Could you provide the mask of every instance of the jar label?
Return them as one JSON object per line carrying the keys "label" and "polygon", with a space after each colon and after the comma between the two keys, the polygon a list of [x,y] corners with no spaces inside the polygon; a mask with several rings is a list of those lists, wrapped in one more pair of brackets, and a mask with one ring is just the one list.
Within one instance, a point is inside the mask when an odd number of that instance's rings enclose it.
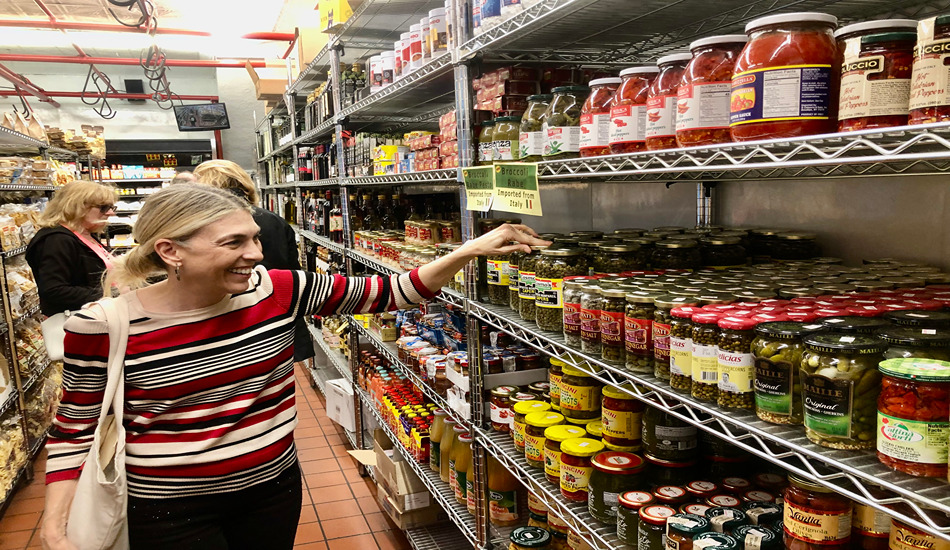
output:
{"label": "jar label", "polygon": [[671,374],[690,377],[692,376],[692,340],[680,337],[670,336],[670,368]]}
{"label": "jar label", "polygon": [[448,469],[449,485],[453,492],[454,492],[456,486],[457,478],[457,474],[455,470],[455,461],[449,458],[448,465]]}
{"label": "jar label", "polygon": [[620,493],[605,491],[603,493],[603,499],[605,507],[604,510],[607,516],[614,517],[618,516],[619,500]]}
{"label": "jar label", "polygon": [[624,143],[645,142],[646,136],[646,121],[647,107],[645,103],[638,105],[627,105],[615,106],[611,108],[609,130],[609,145]]}
{"label": "jar label", "polygon": [[[692,426],[681,427],[657,425],[654,431],[656,438],[656,446],[657,450],[668,451],[684,451],[694,449],[698,447],[697,428]],[[648,426],[644,423],[644,431]]]}
{"label": "jar label", "polygon": [[516,447],[520,448],[524,448],[525,442],[525,424],[521,422],[514,421],[512,418],[512,429],[513,439]]}
{"label": "jar label", "polygon": [[466,492],[467,472],[455,472],[455,486],[454,490],[457,500],[466,500]]}
{"label": "jar label", "polygon": [[847,539],[851,532],[851,513],[850,509],[843,513],[836,513],[803,507],[786,500],[784,506],[784,529],[786,533],[794,538],[810,543],[823,544],[835,543]]}
{"label": "jar label", "polygon": [[430,438],[430,465],[434,465],[438,468],[441,464],[441,454],[440,449],[441,445],[440,442],[431,441]]}
{"label": "jar label", "polygon": [[464,270],[460,270],[455,274],[454,279],[455,283],[459,285],[464,285]]}
{"label": "jar label", "polygon": [[561,387],[560,402],[561,408],[572,411],[580,411],[587,412],[599,410],[601,405],[601,386],[576,386],[564,383],[562,379]]}
{"label": "jar label", "polygon": [[[861,56],[861,37],[846,39],[842,68],[838,120],[872,116],[907,115],[911,88],[910,67],[912,61],[910,51],[905,54],[906,63],[901,62],[901,53],[895,51],[888,54],[893,60],[887,61],[884,55]],[[904,77],[897,74],[902,72]]]}
{"label": "jar label", "polygon": [[498,522],[512,522],[519,520],[518,505],[518,496],[517,491],[498,491],[489,489],[489,512],[491,520]]}
{"label": "jar label", "polygon": [[545,447],[544,450],[545,473],[549,476],[559,478],[560,476],[560,459],[561,453],[559,450],[555,450]]}
{"label": "jar label", "polygon": [[609,145],[609,137],[611,116],[610,113],[602,113],[598,114],[582,114],[580,120],[580,141],[579,145],[581,150],[593,148],[603,148]]}
{"label": "jar label", "polygon": [[762,543],[767,535],[764,530],[754,529],[750,529],[746,534],[742,541],[745,545],[745,550],[761,550],[762,546]]}
{"label": "jar label", "polygon": [[670,324],[654,322],[652,328],[654,355],[657,360],[662,361],[668,361],[670,352]]}
{"label": "jar label", "polygon": [[[617,517],[617,536],[621,541],[627,543],[632,542],[633,544],[637,544],[637,541],[628,541],[629,537],[627,532],[628,528],[624,513],[619,513]],[[631,512],[631,514],[635,514],[637,512]]]}
{"label": "jar label", "polygon": [[855,503],[852,515],[852,529],[859,531],[864,535],[877,536],[887,535],[891,529],[891,517],[887,514],[877,510],[869,506]]}
{"label": "jar label", "polygon": [[674,107],[677,102],[677,95],[664,95],[649,98],[647,102],[646,127],[646,138],[670,137],[675,135],[675,120]]}
{"label": "jar label", "polygon": [[535,297],[535,272],[519,271],[519,297],[524,299],[533,300]]}
{"label": "jar label", "polygon": [[517,266],[510,262],[509,261],[508,268],[508,278],[509,282],[508,286],[510,290],[517,291],[519,287],[519,271]]}
{"label": "jar label", "polygon": [[563,279],[554,279],[535,277],[535,299],[537,307],[558,309],[563,307],[562,289],[563,287]]}
{"label": "jar label", "polygon": [[476,503],[475,497],[474,482],[471,476],[466,476],[466,489],[465,493],[466,497],[466,507],[470,514],[474,514]]}
{"label": "jar label", "polygon": [[608,437],[631,440],[640,440],[642,432],[642,412],[622,411],[618,411],[606,408],[602,408],[602,413],[603,435]]}
{"label": "jar label", "polygon": [[717,359],[719,375],[718,386],[721,391],[732,393],[748,393],[753,391],[754,358],[751,353],[742,353],[718,350]]}
{"label": "jar label", "polygon": [[732,82],[730,126],[750,123],[780,120],[825,120],[829,118],[831,90],[831,66],[822,64],[779,67],[749,71],[734,75]]}
{"label": "jar label", "polygon": [[533,436],[527,433],[524,433],[524,437],[525,459],[540,463],[544,463],[544,448],[545,440],[544,436]]}
{"label": "jar label", "polygon": [[706,384],[718,384],[719,376],[716,346],[699,344],[692,342],[692,357],[691,364],[692,376],[694,381]]}
{"label": "jar label", "polygon": [[563,327],[565,335],[572,335],[579,336],[581,332],[582,323],[581,319],[582,311],[579,303],[571,303],[565,301],[563,305]]}
{"label": "jar label", "polygon": [[918,41],[914,51],[912,82],[909,105],[910,110],[931,107],[943,106],[950,104],[950,76],[946,70],[945,61],[950,55],[950,40],[933,40],[935,27],[934,17],[918,23]]}
{"label": "jar label", "polygon": [[545,138],[543,152],[543,156],[554,156],[564,153],[573,152],[577,153],[580,149],[580,127],[547,127],[545,123]]}
{"label": "jar label", "polygon": [[491,163],[493,159],[493,150],[494,152],[493,142],[479,142],[478,147],[478,161],[481,163]]}
{"label": "jar label", "polygon": [[493,401],[490,404],[490,420],[495,423],[511,426],[513,423],[513,411],[509,408],[497,406]]}
{"label": "jar label", "polygon": [[561,489],[571,493],[581,491],[587,491],[592,470],[592,467],[580,466],[575,466],[567,464],[562,461],[560,469],[560,485]]}
{"label": "jar label", "polygon": [[950,442],[950,422],[929,422],[908,420],[885,414],[878,410],[877,417],[877,451],[892,458],[908,462],[923,464],[946,464],[948,460],[948,442]]}
{"label": "jar label", "polygon": [[600,310],[582,309],[580,311],[580,333],[582,340],[593,343],[601,341],[600,320]]}
{"label": "jar label", "polygon": [[678,88],[676,112],[676,132],[700,129],[721,129],[729,127],[729,113],[730,108],[729,99],[732,81],[720,81],[685,85]]}
{"label": "jar label", "polygon": [[552,402],[559,401],[561,393],[561,384],[562,376],[560,375],[554,374],[549,371],[549,383],[550,385],[549,392]]}
{"label": "jar label", "polygon": [[853,389],[853,382],[849,380],[837,380],[818,375],[803,373],[802,377],[804,404],[804,423],[807,428],[821,435],[847,438],[851,437],[851,417]]}
{"label": "jar label", "polygon": [[499,140],[493,142],[494,152],[494,160],[505,161],[517,160],[520,157],[514,156],[519,150],[520,146],[518,142],[510,140]]}
{"label": "jar label", "polygon": [[791,416],[793,412],[793,397],[792,393],[794,368],[790,362],[774,362],[766,358],[756,358],[755,363],[755,378],[754,383],[756,406],[759,410],[778,415]]}
{"label": "jar label", "polygon": [[642,319],[624,316],[625,334],[625,348],[628,353],[632,353],[638,355],[644,355],[644,352],[649,352],[652,347],[652,320]]}
{"label": "jar label", "polygon": [[519,138],[520,154],[520,158],[525,158],[531,156],[541,156],[544,151],[544,133],[540,131],[534,131],[532,132],[521,132]]}
{"label": "jar label", "polygon": [[889,538],[889,550],[950,550],[950,542],[902,525],[895,522],[892,527]]}
{"label": "jar label", "polygon": [[509,284],[508,265],[509,261],[493,260],[487,260],[487,280],[488,284],[498,286],[503,286],[507,287]]}
{"label": "jar label", "polygon": [[601,310],[600,315],[600,322],[601,340],[605,345],[618,347],[624,345],[624,316],[623,312],[612,312]]}

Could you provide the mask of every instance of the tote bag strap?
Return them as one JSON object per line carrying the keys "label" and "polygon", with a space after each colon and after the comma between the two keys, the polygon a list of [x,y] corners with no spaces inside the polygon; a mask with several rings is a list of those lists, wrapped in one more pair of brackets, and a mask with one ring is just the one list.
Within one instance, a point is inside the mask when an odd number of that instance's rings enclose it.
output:
{"label": "tote bag strap", "polygon": [[95,303],[103,309],[107,321],[110,347],[108,363],[108,376],[99,418],[100,423],[104,423],[111,411],[121,420],[124,407],[124,362],[129,332],[129,312],[127,299],[120,296],[116,298],[105,298]]}

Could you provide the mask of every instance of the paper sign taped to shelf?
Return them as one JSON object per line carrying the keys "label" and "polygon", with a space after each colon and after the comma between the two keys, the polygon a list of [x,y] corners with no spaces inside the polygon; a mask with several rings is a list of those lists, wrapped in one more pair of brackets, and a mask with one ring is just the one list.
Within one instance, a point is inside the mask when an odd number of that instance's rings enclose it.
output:
{"label": "paper sign taped to shelf", "polygon": [[494,183],[495,187],[493,209],[500,211],[530,215],[541,216],[542,212],[537,174],[537,164],[531,163],[496,163],[494,167]]}
{"label": "paper sign taped to shelf", "polygon": [[466,168],[462,170],[464,183],[466,191],[467,210],[471,211],[486,212],[491,211],[494,200],[494,178],[493,167],[489,166],[477,167]]}

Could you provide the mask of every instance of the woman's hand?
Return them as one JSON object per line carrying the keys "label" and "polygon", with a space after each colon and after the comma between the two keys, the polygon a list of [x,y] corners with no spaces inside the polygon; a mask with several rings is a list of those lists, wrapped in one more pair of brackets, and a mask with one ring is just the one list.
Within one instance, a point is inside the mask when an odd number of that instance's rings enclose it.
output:
{"label": "woman's hand", "polygon": [[78,480],[73,479],[54,482],[46,485],[45,506],[40,533],[41,544],[45,550],[79,550],[76,546],[67,539],[66,529],[71,503],[75,494]]}
{"label": "woman's hand", "polygon": [[63,521],[56,519],[44,517],[40,533],[40,537],[42,544],[43,550],[79,550],[76,546],[67,539],[66,534],[66,525]]}
{"label": "woman's hand", "polygon": [[504,255],[519,251],[530,252],[530,246],[548,246],[551,242],[540,239],[535,231],[526,225],[516,224],[504,224],[489,232],[475,239],[469,240],[460,247],[457,252],[473,257],[478,256]]}

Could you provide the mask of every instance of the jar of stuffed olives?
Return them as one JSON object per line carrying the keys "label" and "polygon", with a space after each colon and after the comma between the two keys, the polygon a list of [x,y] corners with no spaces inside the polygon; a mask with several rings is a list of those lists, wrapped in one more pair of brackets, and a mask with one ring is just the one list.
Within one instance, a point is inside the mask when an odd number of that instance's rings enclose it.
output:
{"label": "jar of stuffed olives", "polygon": [[902,327],[892,327],[878,331],[877,336],[883,339],[889,346],[884,355],[884,359],[910,358],[933,359],[943,361],[950,361],[950,332],[946,329],[937,329]]}
{"label": "jar of stuffed olives", "polygon": [[583,275],[587,275],[587,263],[579,249],[549,249],[541,251],[541,257],[536,266],[535,286],[536,322],[540,329],[561,333],[563,329],[562,321],[563,317],[563,281],[565,277]]}
{"label": "jar of stuffed olives", "polygon": [[495,119],[495,125],[492,137],[494,154],[493,159],[496,162],[510,162],[519,160],[520,156],[520,149],[519,130],[522,118],[521,116],[503,116]]}
{"label": "jar of stuffed olives", "polygon": [[587,353],[600,354],[601,350],[601,340],[600,321],[603,298],[601,287],[595,284],[588,284],[583,287],[580,299],[580,330],[581,350]]}
{"label": "jar of stuffed olives", "polygon": [[519,265],[524,252],[519,250],[509,255],[508,272],[508,305],[513,311],[518,312],[520,307],[519,298]]}
{"label": "jar of stuffed olives", "polygon": [[644,491],[629,491],[621,494],[618,498],[617,529],[617,537],[622,543],[636,548],[638,543],[639,519],[639,510],[644,507],[655,503],[655,500],[651,493]]}
{"label": "jar of stuffed olives", "polygon": [[720,332],[717,348],[717,359],[719,376],[718,385],[719,390],[718,403],[719,407],[727,409],[754,409],[754,358],[751,351],[751,345],[756,336],[754,330],[758,322],[750,318],[734,317],[727,316],[718,321]]}
{"label": "jar of stuffed olives", "polygon": [[719,398],[719,379],[717,349],[720,333],[718,322],[723,315],[712,312],[710,313],[696,313],[691,318],[693,326],[691,335],[692,339],[692,359],[691,363],[692,377],[691,396],[704,402],[717,402]]}
{"label": "jar of stuffed olives", "polygon": [[543,124],[544,131],[543,160],[550,160],[574,158],[579,157],[580,145],[580,122],[581,110],[590,90],[585,86],[561,86],[552,89],[553,97],[545,113]]}
{"label": "jar of stuffed olives", "polygon": [[594,273],[619,273],[625,271],[634,271],[644,269],[645,265],[640,263],[639,250],[639,245],[631,244],[616,244],[608,244],[599,247],[592,263]]}
{"label": "jar of stuffed olives", "polygon": [[654,303],[655,309],[654,313],[653,334],[654,362],[654,376],[662,380],[670,380],[670,346],[671,312],[673,308],[683,306],[697,306],[698,302],[691,297],[666,295],[656,297]]}
{"label": "jar of stuffed olives", "polygon": [[522,320],[535,321],[536,317],[535,289],[536,269],[537,262],[540,260],[540,252],[546,247],[541,247],[531,246],[531,253],[523,253],[520,260],[519,267],[519,314]]}
{"label": "jar of stuffed olives", "polygon": [[581,332],[582,322],[582,302],[581,298],[584,293],[584,287],[592,280],[585,277],[570,277],[565,279],[563,291],[563,333],[566,345],[577,348],[582,348]]}
{"label": "jar of stuffed olives", "polygon": [[560,403],[561,412],[572,424],[585,424],[599,418],[601,414],[601,403],[602,383],[576,368],[565,364],[562,368]]}
{"label": "jar of stuffed olives", "polygon": [[659,459],[677,461],[686,461],[691,460],[698,454],[698,441],[697,428],[656,407],[647,407],[643,416],[643,429],[642,438],[644,453]]}
{"label": "jar of stuffed olives", "polygon": [[655,310],[654,301],[657,296],[649,292],[635,291],[626,293],[626,303],[624,317],[625,368],[631,372],[648,373],[653,373],[654,363],[652,333],[652,327]]}
{"label": "jar of stuffed olives", "polygon": [[682,306],[671,309],[670,334],[670,387],[679,393],[690,394],[692,385],[692,324],[691,319],[692,315],[702,312],[702,308],[689,306]]}
{"label": "jar of stuffed olives", "polygon": [[618,451],[606,451],[598,454],[591,459],[592,470],[588,488],[588,509],[591,515],[600,522],[607,524],[616,524],[620,495],[629,491],[641,489],[644,483],[642,475],[645,468],[645,463],[642,458],[633,453]]}
{"label": "jar of stuffed olives", "polygon": [[509,279],[509,255],[496,255],[487,257],[486,269],[488,288],[488,297],[490,302],[494,305],[507,305],[509,301],[508,293]]}
{"label": "jar of stuffed olives", "polygon": [[695,270],[701,268],[702,260],[698,243],[694,240],[664,240],[656,243],[651,260],[651,268],[657,270],[663,269],[670,270]]}
{"label": "jar of stuffed olives", "polygon": [[746,266],[746,250],[742,247],[740,239],[736,237],[722,236],[717,234],[701,238],[700,245],[703,267],[719,270],[726,270]]}
{"label": "jar of stuffed olives", "polygon": [[880,392],[881,375],[877,368],[888,345],[877,337],[865,335],[844,335],[837,333],[821,333],[804,337],[805,348],[801,362],[804,409],[804,422],[808,439],[814,443],[827,447],[841,449],[869,449],[874,448],[877,398]]}
{"label": "jar of stuffed olives", "polygon": [[603,298],[600,313],[601,357],[604,362],[612,365],[623,366],[626,360],[624,338],[624,315],[626,307],[626,291],[619,289],[606,289],[602,293]]}
{"label": "jar of stuffed olives", "polygon": [[759,324],[755,330],[757,336],[753,341],[751,347],[755,365],[754,389],[756,414],[762,420],[778,424],[801,424],[803,419],[801,380],[800,375],[802,354],[804,350],[803,338],[808,334],[816,332],[821,329],[821,325],[779,321]]}
{"label": "jar of stuffed olives", "polygon": [[545,114],[553,96],[549,94],[540,94],[527,97],[528,104],[527,108],[521,119],[519,140],[520,148],[519,157],[521,162],[533,163],[541,161],[544,144],[544,135],[543,126]]}
{"label": "jar of stuffed olives", "polygon": [[478,140],[478,154],[477,163],[480,165],[492,165],[494,156],[493,147],[494,120],[489,120],[481,123],[481,128]]}

